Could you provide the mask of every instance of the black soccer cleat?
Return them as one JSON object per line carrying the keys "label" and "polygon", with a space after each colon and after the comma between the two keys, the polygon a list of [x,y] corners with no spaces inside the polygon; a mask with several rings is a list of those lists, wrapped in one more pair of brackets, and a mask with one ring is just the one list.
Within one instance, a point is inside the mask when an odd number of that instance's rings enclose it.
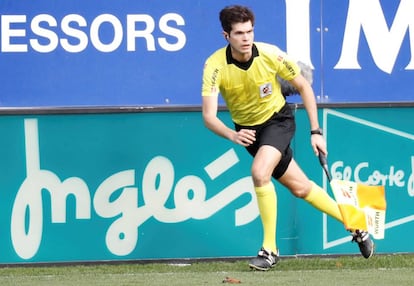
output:
{"label": "black soccer cleat", "polygon": [[259,250],[257,257],[254,258],[250,261],[249,266],[250,268],[255,270],[266,271],[270,269],[275,266],[278,262],[279,261],[279,257],[278,252],[276,255],[274,252],[265,250],[263,247]]}
{"label": "black soccer cleat", "polygon": [[368,232],[364,231],[356,230],[356,231],[352,233],[352,242],[357,242],[361,253],[363,257],[367,259],[371,257],[373,255],[374,251],[374,244],[371,239]]}

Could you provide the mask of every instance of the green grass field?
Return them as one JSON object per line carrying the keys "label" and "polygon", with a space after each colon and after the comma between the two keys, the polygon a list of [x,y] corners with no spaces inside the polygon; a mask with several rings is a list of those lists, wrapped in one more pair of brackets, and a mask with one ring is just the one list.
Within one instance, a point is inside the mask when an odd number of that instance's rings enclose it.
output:
{"label": "green grass field", "polygon": [[367,260],[358,256],[343,256],[332,258],[325,257],[289,258],[283,258],[275,268],[267,272],[252,271],[248,268],[246,260],[230,261],[194,261],[183,264],[157,263],[95,264],[91,265],[53,266],[22,266],[0,267],[0,285],[28,285],[32,286],[43,285],[86,285],[90,286],[101,285],[166,285],[170,286],[179,285],[228,285],[232,283],[222,283],[227,276],[241,281],[240,285],[378,285],[414,285],[414,254],[406,255],[377,255]]}

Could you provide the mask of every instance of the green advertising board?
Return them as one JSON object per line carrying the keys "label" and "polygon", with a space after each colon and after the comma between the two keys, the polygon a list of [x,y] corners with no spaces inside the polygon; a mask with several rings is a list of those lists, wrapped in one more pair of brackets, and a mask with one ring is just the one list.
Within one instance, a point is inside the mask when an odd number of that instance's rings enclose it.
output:
{"label": "green advertising board", "polygon": [[[9,113],[0,115],[1,146],[0,199],[0,263],[74,262],[91,261],[243,257],[255,255],[261,243],[262,231],[249,170],[251,158],[243,148],[213,134],[204,127],[200,111],[163,111],[96,113],[15,114]],[[414,218],[414,129],[413,108],[353,108],[321,109],[320,114],[328,145],[331,170],[335,177],[367,183],[386,185],[387,211],[385,239],[377,242],[378,252],[412,252],[414,249],[409,240]],[[280,185],[276,184],[279,204],[278,215],[278,244],[282,255],[313,254],[345,254],[358,252],[357,246],[350,243],[351,238],[341,224],[315,210],[303,201],[296,199]],[[298,129],[293,144],[295,157],[310,177],[331,192],[316,157],[311,152],[306,111],[297,108],[296,113]],[[219,114],[228,125],[232,124],[226,110]]]}
{"label": "green advertising board", "polygon": [[[414,109],[410,107],[391,108],[387,107],[377,108],[373,107],[355,108],[325,108],[321,110],[320,115],[328,147],[330,171],[333,178],[371,185],[384,185],[387,203],[385,239],[376,241],[376,251],[381,253],[396,252],[413,252],[414,250],[409,238],[413,234],[414,204]],[[314,241],[304,238],[300,240],[299,252],[314,253],[348,253],[350,244],[348,235],[343,230],[342,225],[324,215],[320,215],[319,223],[314,222],[317,227],[316,236],[318,240],[323,242],[322,251],[319,244]],[[310,158],[312,154],[307,146],[309,139],[306,132],[297,132],[295,143],[296,157],[309,176],[313,178],[318,178],[327,191],[332,195],[327,179]],[[313,224],[302,224],[298,232],[307,235],[314,229]],[[297,118],[298,124],[305,123],[302,127],[306,129],[306,112],[297,112]],[[308,206],[303,207],[297,217],[308,217]]]}

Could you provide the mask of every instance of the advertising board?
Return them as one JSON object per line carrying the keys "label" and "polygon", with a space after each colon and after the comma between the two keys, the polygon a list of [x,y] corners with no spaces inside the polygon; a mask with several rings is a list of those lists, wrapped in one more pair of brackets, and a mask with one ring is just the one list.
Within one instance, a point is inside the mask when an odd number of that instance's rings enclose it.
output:
{"label": "advertising board", "polygon": [[[201,103],[200,95],[202,71],[205,59],[215,50],[226,45],[218,18],[219,10],[233,1],[131,1],[126,0],[90,1],[73,0],[56,2],[51,0],[30,3],[18,0],[0,2],[0,71],[0,107],[115,106],[149,106],[197,105]],[[319,102],[329,103],[354,102],[413,101],[414,82],[410,79],[414,76],[413,37],[409,32],[414,26],[413,19],[414,5],[412,0],[391,1],[369,0],[314,1],[306,0],[266,0],[252,1],[244,0],[239,2],[252,8],[256,13],[255,39],[275,44],[296,58],[310,65],[314,70],[314,86]],[[294,96],[290,101],[299,102],[301,98]]]}
{"label": "advertising board", "polygon": [[[235,257],[254,256],[261,244],[262,232],[250,172],[251,158],[243,148],[214,135],[203,126],[200,112],[139,112],[135,113],[4,115],[0,116],[0,131],[3,135],[0,146],[0,263],[58,262]],[[414,215],[414,140],[413,107],[399,108],[346,108],[340,109],[324,108],[320,113],[328,144],[330,169],[335,178],[385,186],[387,203],[385,239],[376,241],[378,252],[414,252],[411,240]],[[339,222],[327,217],[301,200],[295,198],[277,182],[278,202],[278,222],[277,239],[282,255],[321,254],[358,254],[357,244],[350,244],[350,236]],[[305,110],[297,108],[296,115],[298,127],[293,146],[295,157],[310,178],[322,186],[332,195],[318,161],[311,151]],[[228,113],[223,111],[219,116],[230,125]]]}

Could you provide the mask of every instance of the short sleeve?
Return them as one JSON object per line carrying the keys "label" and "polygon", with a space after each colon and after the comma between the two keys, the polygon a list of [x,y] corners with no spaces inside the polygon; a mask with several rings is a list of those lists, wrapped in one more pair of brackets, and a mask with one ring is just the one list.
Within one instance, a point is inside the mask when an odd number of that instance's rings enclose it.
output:
{"label": "short sleeve", "polygon": [[279,63],[279,67],[278,76],[285,80],[289,81],[293,79],[300,74],[300,68],[295,60],[294,60],[287,55],[283,53],[279,53],[277,56],[277,60]]}
{"label": "short sleeve", "polygon": [[219,94],[220,74],[220,69],[214,62],[210,57],[205,63],[203,71],[202,88],[202,96],[216,96]]}

